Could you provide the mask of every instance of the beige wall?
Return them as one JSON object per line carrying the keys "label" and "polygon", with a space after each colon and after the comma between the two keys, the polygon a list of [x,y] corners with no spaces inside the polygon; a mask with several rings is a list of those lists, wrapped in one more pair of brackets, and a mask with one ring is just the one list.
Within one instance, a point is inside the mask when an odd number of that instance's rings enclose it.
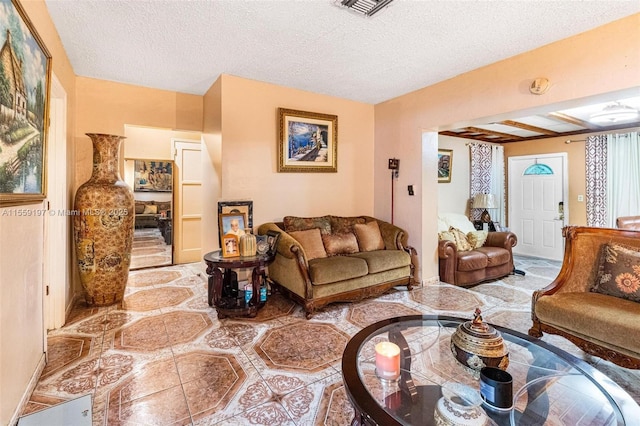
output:
{"label": "beige wall", "polygon": [[[373,121],[373,106],[366,104],[227,75],[223,75],[205,97],[206,112],[205,123],[205,143],[212,161],[215,165],[217,152],[221,155],[220,200],[246,199],[253,200],[255,227],[267,221],[280,221],[285,215],[312,216],[329,214],[340,215],[373,215]],[[277,173],[277,111],[278,107],[338,115],[337,159],[338,173]],[[217,248],[217,232],[212,240],[209,232],[205,250]],[[218,202],[207,192],[208,204],[211,208]],[[221,148],[218,152],[219,132],[218,128],[222,130]],[[218,97],[222,100],[219,114],[217,110]],[[218,115],[222,118],[218,127]],[[386,162],[381,167],[387,167]]]}
{"label": "beige wall", "polygon": [[[20,208],[35,210],[42,209],[42,203],[32,205],[6,208],[0,209],[0,279],[1,284],[0,289],[0,424],[9,424],[19,406],[31,379],[43,361],[43,284],[42,267],[44,244],[43,217],[22,217],[8,216]],[[53,58],[52,69],[67,93],[67,129],[73,129],[75,121],[75,76],[49,15],[44,1],[22,1],[23,8]],[[55,141],[65,145],[61,150],[67,153],[68,163],[73,164],[73,139],[69,131],[66,141]],[[73,181],[69,170],[69,182]]]}
{"label": "beige wall", "polygon": [[[375,106],[375,140],[376,162],[395,156],[401,159],[400,188],[420,180],[423,184],[415,197],[398,196],[396,210],[397,224],[408,230],[411,244],[417,248],[422,258],[423,279],[437,277],[437,237],[438,185],[436,181],[436,165],[433,142],[423,143],[422,133],[507,118],[507,114],[518,112],[527,115],[547,105],[565,103],[577,99],[625,90],[640,85],[640,40],[628,34],[636,34],[640,24],[640,13],[590,31],[487,66],[380,104]],[[375,168],[375,215],[380,216],[386,215],[390,193],[387,171],[380,167]],[[540,96],[529,94],[528,87],[531,81],[540,76],[548,77],[553,87],[545,94]]]}
{"label": "beige wall", "polygon": [[470,140],[446,136],[438,136],[438,149],[453,149],[451,183],[438,183],[438,213],[452,213],[467,214],[468,210],[468,203],[470,191],[470,160],[469,147],[466,145]]}

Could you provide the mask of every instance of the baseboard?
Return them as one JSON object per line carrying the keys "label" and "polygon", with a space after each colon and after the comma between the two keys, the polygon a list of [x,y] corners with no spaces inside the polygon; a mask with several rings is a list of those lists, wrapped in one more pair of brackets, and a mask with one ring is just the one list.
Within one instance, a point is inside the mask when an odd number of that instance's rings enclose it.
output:
{"label": "baseboard", "polygon": [[39,361],[36,369],[33,374],[23,395],[20,402],[17,407],[10,421],[9,425],[16,425],[20,416],[27,404],[32,394],[35,389],[46,364],[45,353],[43,353]]}
{"label": "baseboard", "polygon": [[430,278],[422,280],[423,285],[432,285],[439,284],[440,282],[440,278],[439,276],[435,276]]}

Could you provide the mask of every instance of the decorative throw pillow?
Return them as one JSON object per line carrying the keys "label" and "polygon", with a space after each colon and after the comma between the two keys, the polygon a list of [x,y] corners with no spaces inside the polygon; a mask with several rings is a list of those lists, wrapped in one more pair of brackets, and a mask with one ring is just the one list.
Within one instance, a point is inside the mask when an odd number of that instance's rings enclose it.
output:
{"label": "decorative throw pillow", "polygon": [[299,242],[306,254],[308,260],[327,257],[327,254],[325,250],[321,236],[320,229],[316,228],[302,231],[293,231],[288,234]]}
{"label": "decorative throw pillow", "polygon": [[137,202],[135,202],[135,214],[143,214],[145,207],[145,203]]}
{"label": "decorative throw pillow", "polygon": [[365,219],[361,217],[348,217],[330,216],[331,233],[334,234],[350,233],[354,232],[353,226],[356,224],[365,224]]}
{"label": "decorative throw pillow", "polygon": [[454,227],[450,227],[449,232],[453,233],[454,241],[458,251],[468,251],[473,249],[472,245],[467,241],[466,234],[460,230]]}
{"label": "decorative throw pillow", "polygon": [[453,233],[449,231],[441,231],[443,232],[439,232],[438,236],[440,241],[444,241],[443,240],[447,241],[451,241],[455,243],[455,238]]}
{"label": "decorative throw pillow", "polygon": [[301,231],[316,228],[320,229],[321,234],[328,234],[332,233],[330,221],[328,216],[306,218],[289,216],[285,216],[283,219],[284,228],[286,232]]}
{"label": "decorative throw pillow", "polygon": [[344,254],[358,253],[358,243],[356,237],[353,233],[344,233],[338,234],[322,235],[322,239],[327,255],[332,256]]}
{"label": "decorative throw pillow", "polygon": [[472,247],[474,249],[478,248],[483,246],[488,236],[488,231],[474,231],[467,233],[466,237],[468,242]]}
{"label": "decorative throw pillow", "polygon": [[630,300],[636,302],[640,302],[640,249],[611,243],[603,246],[601,250],[598,274],[591,291]]}
{"label": "decorative throw pillow", "polygon": [[158,212],[158,206],[156,205],[145,205],[144,209],[143,214],[157,214]]}
{"label": "decorative throw pillow", "polygon": [[363,252],[381,250],[385,248],[385,244],[380,231],[379,226],[377,221],[372,221],[364,224],[356,224],[353,226],[360,251]]}

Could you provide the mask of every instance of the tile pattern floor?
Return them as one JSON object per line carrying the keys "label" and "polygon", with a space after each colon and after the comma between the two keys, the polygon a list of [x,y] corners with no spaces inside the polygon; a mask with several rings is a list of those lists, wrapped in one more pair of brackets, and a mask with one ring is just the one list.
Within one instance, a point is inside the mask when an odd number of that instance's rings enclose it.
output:
{"label": "tile pattern floor", "polygon": [[[527,271],[526,277],[512,276],[466,289],[443,284],[425,286],[411,291],[399,290],[357,303],[331,305],[307,321],[299,306],[278,295],[271,296],[256,318],[218,319],[215,311],[206,302],[206,276],[197,264],[131,271],[124,302],[110,307],[88,308],[82,302],[74,308],[67,325],[49,333],[49,361],[23,413],[27,414],[89,393],[93,398],[93,425],[349,425],[354,414],[341,380],[341,354],[349,338],[369,324],[388,317],[421,313],[450,315],[471,318],[474,309],[480,306],[487,321],[526,333],[530,325],[530,299],[532,291],[551,282],[559,270],[559,263],[518,257],[517,267]],[[623,369],[583,353],[561,337],[545,335],[544,340],[583,358],[609,376],[640,401],[640,372]]]}
{"label": "tile pattern floor", "polygon": [[158,228],[140,228],[134,230],[134,239],[132,247],[130,270],[134,270],[142,268],[172,265],[172,245],[167,245]]}

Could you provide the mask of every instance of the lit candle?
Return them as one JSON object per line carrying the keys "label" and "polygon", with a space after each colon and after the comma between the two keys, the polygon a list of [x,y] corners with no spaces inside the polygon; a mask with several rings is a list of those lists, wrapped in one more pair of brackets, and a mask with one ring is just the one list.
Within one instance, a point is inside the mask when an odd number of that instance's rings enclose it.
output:
{"label": "lit candle", "polygon": [[375,351],[376,353],[375,358],[376,372],[379,378],[390,380],[394,380],[398,378],[400,374],[400,348],[396,344],[389,342],[381,342],[375,345]]}

